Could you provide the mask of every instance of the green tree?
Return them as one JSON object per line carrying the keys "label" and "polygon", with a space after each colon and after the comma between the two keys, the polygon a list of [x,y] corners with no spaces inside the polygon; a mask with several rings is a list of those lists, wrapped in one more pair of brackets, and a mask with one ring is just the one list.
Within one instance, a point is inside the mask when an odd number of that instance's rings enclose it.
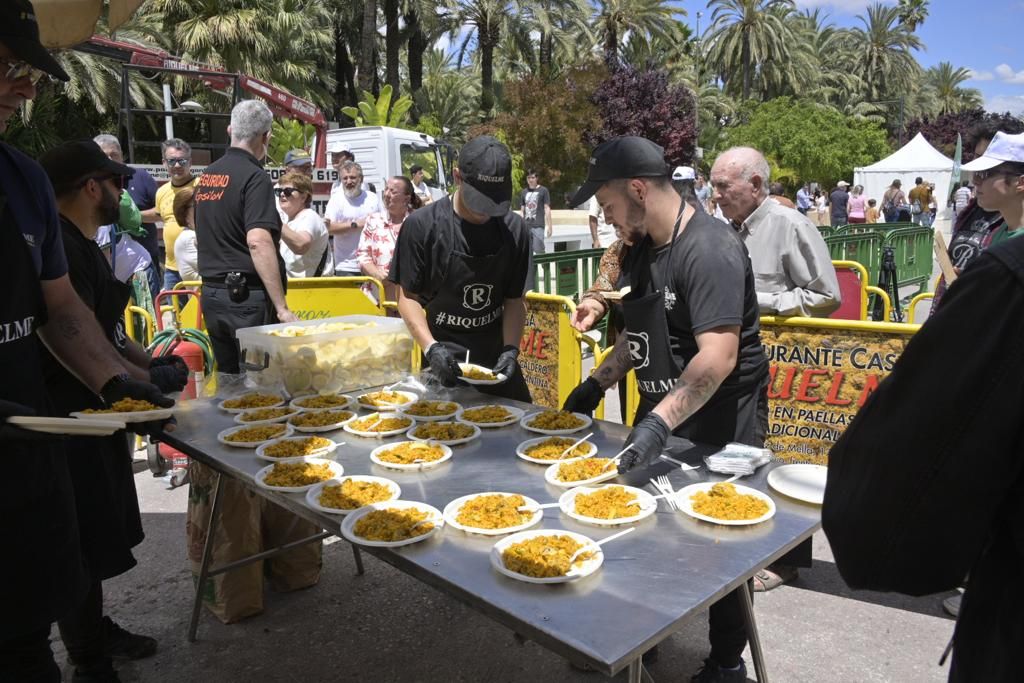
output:
{"label": "green tree", "polygon": [[913,31],[925,21],[929,13],[928,4],[928,0],[899,0],[897,7],[899,14],[900,23],[907,27],[908,30]]}
{"label": "green tree", "polygon": [[417,98],[421,112],[432,119],[438,126],[445,139],[459,142],[465,140],[468,129],[473,125],[477,109],[476,104],[479,100],[479,77],[470,70],[455,70],[452,63],[453,57],[440,49],[434,49],[426,55],[424,62],[424,78],[423,87]]}
{"label": "green tree", "polygon": [[761,151],[779,169],[792,169],[798,181],[818,181],[830,186],[834,182],[851,175],[855,167],[867,165],[891,153],[886,132],[879,124],[847,116],[809,101],[796,101],[786,96],[757,105],[747,121],[725,131],[727,146],[751,146]]}
{"label": "green tree", "polygon": [[954,67],[948,62],[940,62],[937,66],[931,67],[926,73],[927,86],[934,90],[939,115],[958,112],[963,110],[980,108],[982,102],[981,94],[977,89],[969,88],[960,88],[961,84],[970,79],[970,73],[968,69],[961,67]]}
{"label": "green tree", "polygon": [[456,0],[455,20],[456,28],[452,33],[457,35],[459,27],[466,26],[470,28],[459,49],[458,64],[461,65],[470,45],[470,41],[475,39],[480,65],[480,109],[489,114],[495,107],[494,86],[494,64],[495,52],[501,44],[505,53],[529,54],[532,50],[528,32],[521,20],[523,3],[519,0]]}
{"label": "green tree", "polygon": [[304,149],[309,151],[310,144],[315,134],[315,127],[296,120],[274,119],[272,126],[272,134],[267,156],[276,165],[282,165],[287,152],[293,149]]}
{"label": "green tree", "polygon": [[868,7],[866,15],[858,17],[863,25],[843,33],[840,43],[847,51],[850,71],[864,81],[866,100],[873,101],[906,94],[916,88],[921,69],[911,51],[923,48],[921,40],[899,20],[899,8],[875,3]]}
{"label": "green tree", "polygon": [[757,65],[773,61],[787,61],[790,55],[789,45],[794,42],[792,30],[784,19],[784,13],[772,11],[778,9],[789,11],[795,8],[792,0],[710,0],[708,7],[712,8],[711,23],[706,41],[708,45],[707,58],[722,78],[727,88],[733,85],[734,75],[738,74],[742,77],[740,93],[741,100],[749,99]]}
{"label": "green tree", "polygon": [[408,119],[408,113],[412,105],[412,99],[408,96],[399,97],[392,105],[392,94],[391,85],[385,85],[377,98],[371,92],[363,92],[363,100],[359,102],[357,107],[344,107],[343,112],[353,120],[357,126],[374,126],[405,127]]}
{"label": "green tree", "polygon": [[681,9],[672,7],[668,0],[598,0],[595,29],[607,61],[614,62],[618,59],[618,53],[627,34],[674,39],[678,37],[678,22],[672,17],[675,12],[686,14]]}

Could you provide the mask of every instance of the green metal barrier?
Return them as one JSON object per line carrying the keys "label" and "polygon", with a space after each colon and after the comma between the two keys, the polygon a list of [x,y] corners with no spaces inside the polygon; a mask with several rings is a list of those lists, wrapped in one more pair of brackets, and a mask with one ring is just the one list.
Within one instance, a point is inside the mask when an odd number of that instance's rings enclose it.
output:
{"label": "green metal barrier", "polygon": [[876,232],[864,232],[866,233],[838,234],[825,238],[825,242],[829,249],[831,260],[845,260],[858,262],[865,267],[869,275],[871,285],[877,285],[878,275],[881,263],[881,248],[883,244],[883,236]]}
{"label": "green metal barrier", "polygon": [[602,248],[576,251],[539,254],[533,256],[535,272],[535,291],[546,294],[552,294],[572,298],[577,301],[580,294],[590,287],[598,276],[600,258],[604,252]]}
{"label": "green metal barrier", "polygon": [[933,231],[931,227],[914,226],[898,228],[888,231],[882,245],[893,247],[896,265],[897,281],[901,287],[917,284],[920,292],[926,291],[932,275],[932,255]]}
{"label": "green metal barrier", "polygon": [[849,224],[838,227],[834,229],[833,235],[850,234],[855,234],[869,232],[876,232],[880,234],[884,237],[893,230],[905,228],[919,227],[912,223],[906,222],[902,223],[875,223]]}
{"label": "green metal barrier", "polygon": [[822,237],[825,238],[832,236],[834,234],[834,230],[831,226],[819,225],[817,228]]}

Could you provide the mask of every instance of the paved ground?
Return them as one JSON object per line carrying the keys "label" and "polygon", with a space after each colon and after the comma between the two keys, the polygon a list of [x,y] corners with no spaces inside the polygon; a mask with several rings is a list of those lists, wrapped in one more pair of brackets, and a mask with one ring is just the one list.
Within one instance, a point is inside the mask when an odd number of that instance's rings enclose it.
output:
{"label": "paved ground", "polygon": [[[120,666],[121,680],[175,683],[182,681],[352,681],[436,683],[483,681],[522,683],[601,681],[605,677],[571,670],[562,659],[533,643],[518,644],[511,632],[465,606],[367,555],[365,576],[357,577],[348,544],[328,541],[324,554],[324,571],[318,586],[286,596],[267,592],[264,614],[227,627],[204,613],[197,643],[189,644],[184,637],[193,593],[185,546],[186,488],[170,490],[145,470],[136,475],[147,537],[137,551],[140,566],[106,584],[108,613],[131,630],[152,635],[160,641],[159,653],[152,659]],[[849,591],[839,576],[823,533],[814,537],[814,568],[804,571],[797,582],[756,598],[755,607],[772,681],[858,683],[870,681],[924,682],[945,680],[947,671],[936,664],[952,633],[954,621],[942,612],[939,596],[915,599],[895,595]],[[657,682],[687,680],[707,653],[706,614],[695,617],[662,645],[660,661],[649,669]],[[619,414],[610,391],[607,418]],[[60,662],[65,657],[55,630],[54,645]],[[937,226],[948,235],[949,225]]]}

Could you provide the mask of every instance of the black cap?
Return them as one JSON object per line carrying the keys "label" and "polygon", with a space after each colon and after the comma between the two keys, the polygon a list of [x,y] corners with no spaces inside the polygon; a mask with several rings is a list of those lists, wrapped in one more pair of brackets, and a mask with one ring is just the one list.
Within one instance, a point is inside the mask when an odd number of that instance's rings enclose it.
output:
{"label": "black cap", "polygon": [[40,43],[39,30],[32,4],[27,0],[1,0],[0,5],[0,40],[15,56],[36,68],[64,81],[70,80],[68,75],[45,47]]}
{"label": "black cap", "polygon": [[62,144],[44,153],[38,160],[48,176],[55,189],[67,187],[89,176],[105,173],[112,175],[131,176],[135,171],[129,166],[110,160],[94,140],[82,140]]}
{"label": "black cap", "polygon": [[460,151],[458,164],[462,179],[461,194],[463,202],[474,212],[496,217],[504,216],[508,212],[512,193],[512,166],[511,157],[506,146],[492,136],[479,136],[466,143]]}
{"label": "black cap", "polygon": [[596,147],[591,155],[587,179],[570,201],[570,206],[579,206],[591,198],[602,185],[610,180],[646,177],[669,177],[672,171],[664,156],[664,148],[645,138],[636,136],[624,136],[607,140]]}

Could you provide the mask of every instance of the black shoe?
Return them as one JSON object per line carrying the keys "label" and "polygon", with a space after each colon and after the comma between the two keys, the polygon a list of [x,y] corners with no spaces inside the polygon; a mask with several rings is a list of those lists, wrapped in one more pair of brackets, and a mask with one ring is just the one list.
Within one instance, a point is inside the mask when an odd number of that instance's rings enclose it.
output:
{"label": "black shoe", "polygon": [[747,674],[745,665],[741,658],[739,668],[732,670],[721,668],[717,662],[710,658],[705,659],[703,668],[695,675],[691,679],[691,683],[745,683],[747,679]]}
{"label": "black shoe", "polygon": [[103,616],[107,650],[110,657],[116,660],[139,660],[154,655],[157,649],[157,641],[150,637],[131,633],[121,627],[108,617]]}

